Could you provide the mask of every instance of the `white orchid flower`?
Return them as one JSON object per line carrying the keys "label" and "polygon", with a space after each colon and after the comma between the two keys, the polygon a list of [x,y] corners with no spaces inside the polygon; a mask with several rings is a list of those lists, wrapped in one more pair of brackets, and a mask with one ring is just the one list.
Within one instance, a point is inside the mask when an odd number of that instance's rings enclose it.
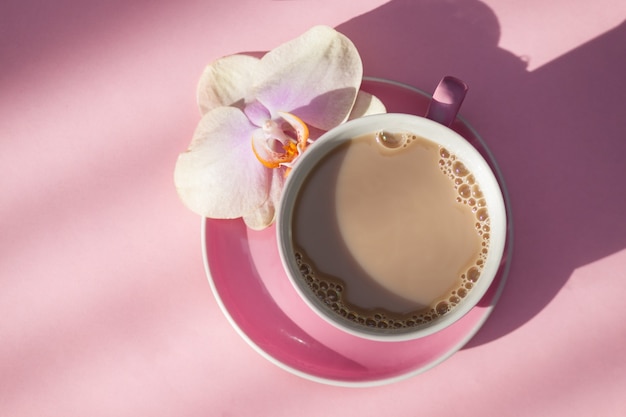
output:
{"label": "white orchid flower", "polygon": [[219,59],[205,69],[198,86],[198,103],[203,116],[195,132],[188,150],[180,155],[176,163],[174,179],[179,196],[188,208],[205,217],[227,219],[242,217],[248,227],[258,230],[268,226],[274,221],[275,212],[286,175],[307,146],[322,133],[333,128],[349,119],[369,114],[386,112],[384,106],[377,98],[359,90],[362,78],[362,63],[357,50],[350,40],[330,27],[316,26],[300,36],[272,50],[259,59],[248,55],[234,55]]}

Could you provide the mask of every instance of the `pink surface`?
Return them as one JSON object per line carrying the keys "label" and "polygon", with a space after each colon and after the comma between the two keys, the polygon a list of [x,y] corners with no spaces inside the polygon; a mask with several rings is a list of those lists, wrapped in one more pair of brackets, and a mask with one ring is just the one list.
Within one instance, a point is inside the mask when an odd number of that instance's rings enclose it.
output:
{"label": "pink surface", "polygon": [[[0,415],[5,416],[293,416],[416,415],[617,416],[626,415],[626,335],[624,294],[626,290],[626,197],[621,190],[626,148],[626,82],[626,4],[620,0],[539,2],[399,0],[331,1],[234,1],[124,2],[8,0],[0,4],[0,190],[4,193],[0,202]],[[462,112],[488,144],[503,171],[509,189],[516,232],[511,273],[494,313],[468,345],[438,367],[396,384],[363,390],[332,387],[301,379],[271,364],[248,346],[231,327],[213,298],[203,270],[197,218],[180,205],[171,181],[175,158],[187,145],[199,116],[194,104],[195,84],[205,64],[221,55],[242,51],[267,50],[318,23],[333,25],[353,39],[361,53],[367,75],[391,78],[431,91],[444,73],[458,76],[471,86]]]}

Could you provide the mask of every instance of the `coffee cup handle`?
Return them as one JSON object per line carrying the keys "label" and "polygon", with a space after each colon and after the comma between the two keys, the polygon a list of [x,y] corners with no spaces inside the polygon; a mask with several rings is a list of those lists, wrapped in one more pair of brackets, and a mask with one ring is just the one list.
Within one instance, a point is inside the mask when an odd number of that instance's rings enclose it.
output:
{"label": "coffee cup handle", "polygon": [[436,88],[427,110],[426,117],[443,125],[449,127],[454,121],[468,90],[467,84],[458,78],[451,76],[444,76]]}

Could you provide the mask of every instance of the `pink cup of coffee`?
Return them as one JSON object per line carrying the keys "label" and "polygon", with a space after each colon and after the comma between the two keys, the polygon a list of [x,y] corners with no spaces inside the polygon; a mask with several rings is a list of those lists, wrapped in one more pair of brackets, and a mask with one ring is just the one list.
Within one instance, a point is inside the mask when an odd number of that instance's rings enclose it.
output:
{"label": "pink cup of coffee", "polygon": [[351,335],[378,341],[405,341],[427,336],[448,327],[469,312],[482,298],[496,275],[502,258],[506,239],[506,213],[502,191],[488,163],[470,143],[448,126],[455,118],[467,88],[460,80],[446,76],[435,91],[427,117],[390,113],[363,117],[345,123],[326,133],[312,144],[294,166],[286,182],[277,217],[277,239],[282,264],[293,286],[308,307],[333,326]]}

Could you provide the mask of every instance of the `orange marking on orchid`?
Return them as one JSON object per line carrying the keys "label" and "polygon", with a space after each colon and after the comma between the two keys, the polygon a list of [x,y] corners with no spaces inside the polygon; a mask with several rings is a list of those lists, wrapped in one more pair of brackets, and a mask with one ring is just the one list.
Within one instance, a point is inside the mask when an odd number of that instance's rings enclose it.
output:
{"label": "orange marking on orchid", "polygon": [[271,161],[267,160],[260,156],[256,149],[254,145],[254,141],[252,141],[252,150],[255,156],[259,162],[268,168],[272,169],[280,166],[280,163],[276,161]]}
{"label": "orange marking on orchid", "polygon": [[[284,164],[292,162],[295,158],[305,150],[309,136],[308,126],[299,118],[292,114],[284,112],[277,113],[284,119],[295,132],[297,138],[292,138],[284,132],[291,140],[282,146],[284,153],[275,152],[270,150],[267,153],[267,157],[261,155],[257,150],[253,138],[252,142],[252,149],[255,156],[264,166],[272,169],[277,168]],[[288,168],[286,174],[291,170]]]}
{"label": "orange marking on orchid", "polygon": [[309,135],[309,130],[307,125],[298,117],[290,113],[282,112],[277,112],[284,120],[288,122],[291,127],[295,130],[297,136],[297,140],[298,144],[302,145],[302,152],[306,146]]}

